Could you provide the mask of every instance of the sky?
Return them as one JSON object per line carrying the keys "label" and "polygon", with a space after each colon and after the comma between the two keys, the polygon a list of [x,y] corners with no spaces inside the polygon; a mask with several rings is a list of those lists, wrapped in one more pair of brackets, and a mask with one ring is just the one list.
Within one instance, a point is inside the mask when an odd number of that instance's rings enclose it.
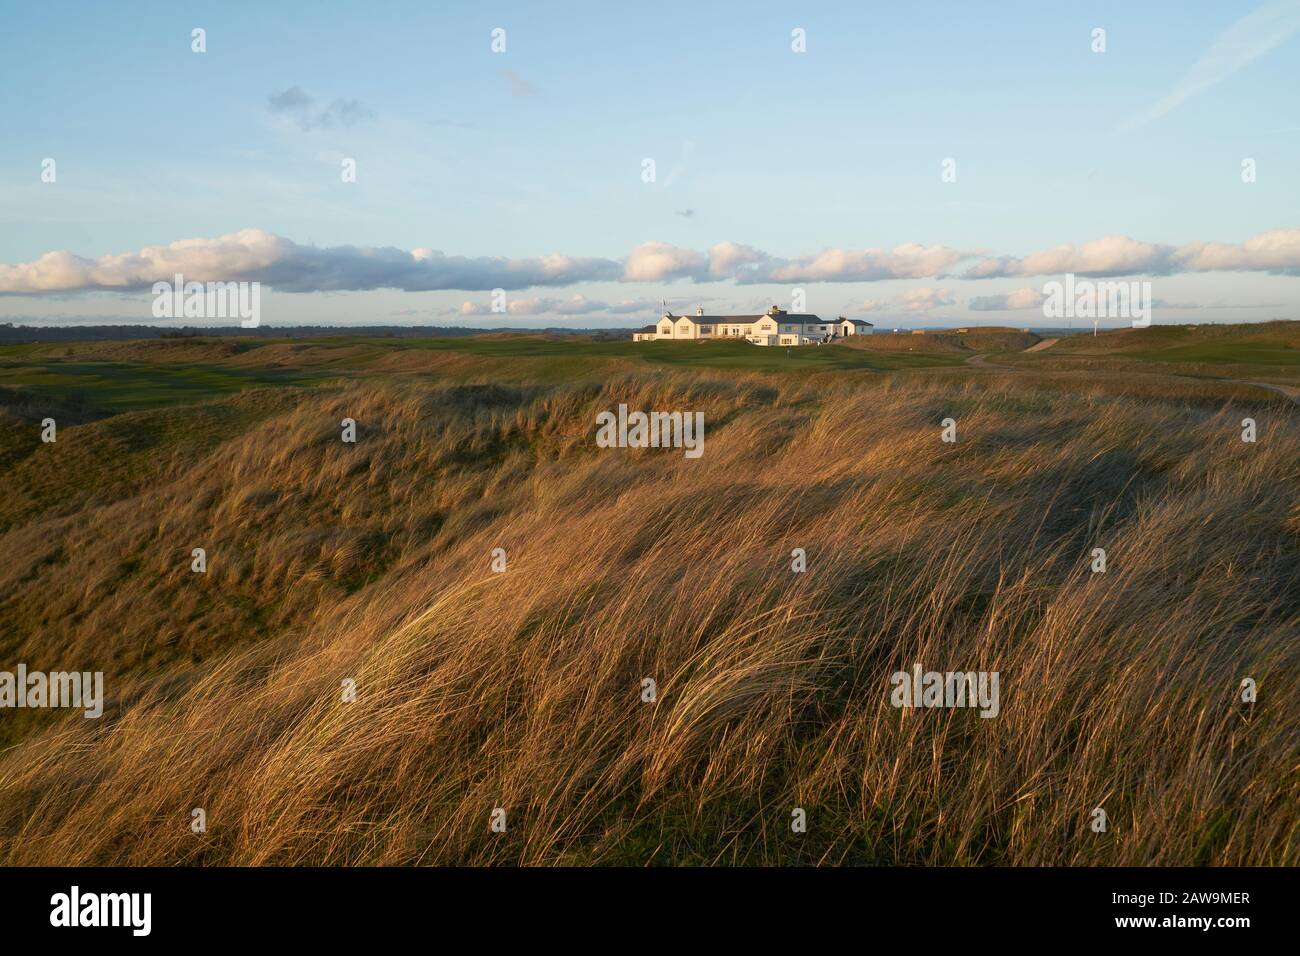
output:
{"label": "sky", "polygon": [[261,282],[263,323],[627,327],[650,323],[663,310],[754,314],[773,304],[900,327],[996,324],[1043,327],[1042,288],[1067,273],[1151,282],[1153,323],[1300,319],[1300,2],[997,3],[996,13],[973,4],[757,3],[90,3],[0,5],[0,323],[154,322],[152,283],[172,280]]}

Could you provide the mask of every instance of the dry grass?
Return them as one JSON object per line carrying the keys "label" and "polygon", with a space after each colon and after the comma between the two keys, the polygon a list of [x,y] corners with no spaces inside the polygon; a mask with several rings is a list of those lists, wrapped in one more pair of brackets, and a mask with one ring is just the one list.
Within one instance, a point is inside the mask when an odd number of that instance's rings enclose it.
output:
{"label": "dry grass", "polygon": [[[0,758],[0,860],[13,864],[544,864],[571,863],[1300,864],[1300,727],[1294,705],[1300,686],[1300,428],[1293,405],[1049,391],[1009,377],[829,376],[802,380],[637,372],[597,385],[509,387],[358,384],[291,402],[241,395],[202,408],[243,410],[237,435],[213,425],[159,463],[115,475],[113,495],[83,495],[75,509],[21,510],[0,538],[4,657],[50,668],[104,669],[112,707],[99,722],[70,715],[22,730]],[[677,450],[598,450],[591,441],[596,413],[622,401],[634,408],[703,410],[708,427],[704,457],[689,461]],[[889,706],[889,674],[920,661],[927,669],[1000,671],[1001,716],[986,720],[969,710],[902,711]],[[67,427],[46,466],[52,476],[76,463],[79,442],[102,441],[116,419]],[[1237,686],[1249,675],[1261,689],[1253,708],[1237,703]],[[210,574],[188,573],[189,548],[204,545]],[[1096,835],[1086,825],[1093,807],[1105,807],[1112,829]],[[357,446],[337,441],[344,415],[361,423]],[[1244,413],[1260,421],[1258,444],[1238,440]],[[959,443],[940,443],[939,419],[958,420]],[[1090,574],[1089,552],[1106,547],[1109,571]],[[790,833],[793,807],[807,808],[808,833]],[[807,549],[808,573],[790,572],[791,549]],[[642,677],[657,680],[658,703],[640,702]],[[489,572],[494,547],[508,550],[508,572]],[[196,409],[137,413],[140,426]],[[488,831],[492,808],[507,810],[507,832]],[[208,832],[190,832],[193,807],[206,808]],[[343,679],[357,681],[358,701],[340,701]]]}

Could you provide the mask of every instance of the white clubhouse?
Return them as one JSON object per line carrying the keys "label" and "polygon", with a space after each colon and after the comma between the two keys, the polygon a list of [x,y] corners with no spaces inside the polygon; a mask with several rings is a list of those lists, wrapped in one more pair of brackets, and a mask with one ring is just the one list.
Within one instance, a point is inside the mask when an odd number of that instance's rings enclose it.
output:
{"label": "white clubhouse", "polygon": [[667,311],[656,324],[646,326],[633,334],[634,341],[742,339],[759,346],[783,346],[824,344],[846,336],[873,333],[872,323],[863,320],[840,317],[832,322],[811,314],[788,313],[774,305],[766,314],[746,316],[706,315],[701,307],[694,315],[675,315]]}

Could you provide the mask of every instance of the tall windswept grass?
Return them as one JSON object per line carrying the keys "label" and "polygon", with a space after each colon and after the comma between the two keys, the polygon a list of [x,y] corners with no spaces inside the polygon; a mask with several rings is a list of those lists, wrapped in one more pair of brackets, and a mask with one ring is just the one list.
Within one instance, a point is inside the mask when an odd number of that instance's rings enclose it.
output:
{"label": "tall windswept grass", "polygon": [[[48,668],[105,670],[112,706],[99,722],[70,716],[25,729],[0,756],[0,859],[13,864],[1299,864],[1300,788],[1300,427],[1293,406],[1039,389],[1022,377],[791,379],[631,373],[601,385],[510,387],[358,384],[320,399],[269,402],[255,393],[202,407],[223,424],[117,478],[115,494],[13,516],[0,538],[7,657]],[[705,453],[595,448],[595,414],[617,406],[705,412]],[[928,670],[999,671],[1002,712],[894,709],[888,676],[918,663]],[[58,450],[101,439],[104,429],[200,411],[180,408],[69,427]],[[211,573],[189,574],[189,548],[207,547]],[[355,447],[337,440],[343,416],[360,424]],[[1259,420],[1260,441],[1240,442],[1242,415]],[[943,417],[957,419],[958,443],[939,441]],[[1254,706],[1237,698],[1244,677],[1260,688]],[[1108,571],[1090,572],[1092,548],[1106,548]],[[505,548],[509,570],[491,573],[491,550]],[[807,810],[808,832],[791,832],[793,808]],[[1089,829],[1093,808],[1106,809],[1109,831]],[[791,572],[792,549],[807,551],[808,571]],[[195,807],[206,809],[208,831],[190,832]],[[506,833],[489,831],[493,809],[506,810]],[[657,702],[640,699],[645,677],[657,682]],[[343,680],[356,681],[357,701],[341,701]]]}

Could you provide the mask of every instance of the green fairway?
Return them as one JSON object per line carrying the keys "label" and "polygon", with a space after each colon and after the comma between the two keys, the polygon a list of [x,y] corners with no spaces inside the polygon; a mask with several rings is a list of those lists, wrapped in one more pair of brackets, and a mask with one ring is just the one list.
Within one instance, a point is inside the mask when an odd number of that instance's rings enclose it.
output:
{"label": "green fairway", "polygon": [[542,360],[596,358],[629,359],[653,365],[767,371],[849,369],[882,370],[919,367],[961,365],[963,357],[948,354],[870,351],[836,346],[762,347],[740,341],[666,342],[590,341],[519,335],[499,338],[478,337],[411,339],[393,339],[341,336],[306,340],[318,345],[361,345],[391,350],[423,350],[453,352],[489,357],[536,359]]}
{"label": "green fairway", "polygon": [[654,342],[650,343],[633,343],[628,347],[631,354],[650,364],[769,371],[850,369],[881,370],[919,367],[960,365],[964,360],[962,356],[940,353],[876,352],[839,346],[763,347],[741,342]]}
{"label": "green fairway", "polygon": [[1267,323],[1227,325],[1181,325],[1113,330],[1097,336],[1082,335],[1066,337],[1046,352],[1054,355],[1107,356],[1151,362],[1188,364],[1293,366],[1300,365],[1300,321],[1272,321]]}
{"label": "green fairway", "polygon": [[116,411],[136,410],[199,401],[257,387],[314,384],[337,377],[336,373],[328,375],[311,369],[243,369],[212,365],[205,366],[102,362],[10,363],[0,364],[0,385],[14,385]]}
{"label": "green fairway", "polygon": [[1230,342],[1226,343],[1211,343],[1177,346],[1170,348],[1119,352],[1123,356],[1146,361],[1189,363],[1234,364],[1285,366],[1300,365],[1300,349],[1263,342]]}

